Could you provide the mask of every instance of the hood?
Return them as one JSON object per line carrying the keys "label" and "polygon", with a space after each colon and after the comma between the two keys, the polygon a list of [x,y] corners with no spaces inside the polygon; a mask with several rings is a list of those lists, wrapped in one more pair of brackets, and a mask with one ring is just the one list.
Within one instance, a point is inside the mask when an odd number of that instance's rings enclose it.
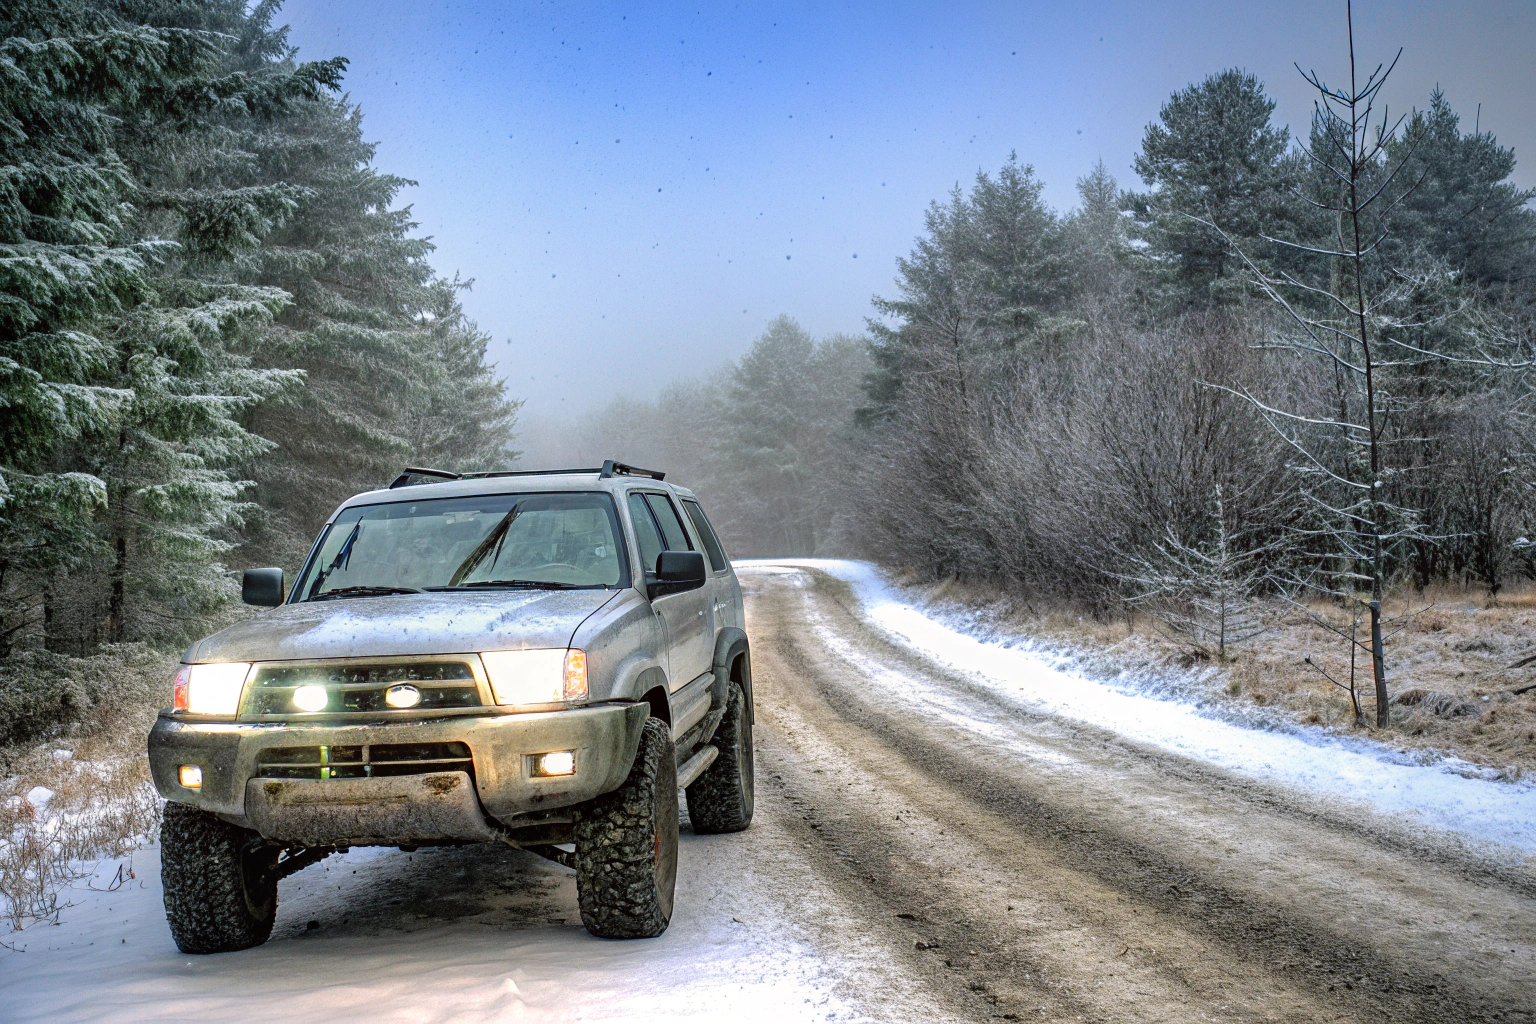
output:
{"label": "hood", "polygon": [[581,621],[614,597],[617,591],[593,590],[461,592],[350,598],[287,604],[253,616],[192,645],[184,659],[189,662],[226,661],[263,661],[460,653],[490,650],[566,647]]}

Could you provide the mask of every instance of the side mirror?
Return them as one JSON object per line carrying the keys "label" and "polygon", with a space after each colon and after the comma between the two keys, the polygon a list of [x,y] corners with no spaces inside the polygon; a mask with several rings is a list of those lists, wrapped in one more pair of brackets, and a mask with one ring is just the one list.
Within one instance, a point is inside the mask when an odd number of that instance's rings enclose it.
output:
{"label": "side mirror", "polygon": [[284,571],[280,568],[257,568],[244,570],[242,586],[242,599],[244,603],[257,606],[274,607],[282,604],[284,599]]}
{"label": "side mirror", "polygon": [[664,551],[658,557],[656,567],[656,581],[649,588],[649,596],[653,598],[666,594],[695,589],[704,585],[708,576],[703,553],[687,551]]}

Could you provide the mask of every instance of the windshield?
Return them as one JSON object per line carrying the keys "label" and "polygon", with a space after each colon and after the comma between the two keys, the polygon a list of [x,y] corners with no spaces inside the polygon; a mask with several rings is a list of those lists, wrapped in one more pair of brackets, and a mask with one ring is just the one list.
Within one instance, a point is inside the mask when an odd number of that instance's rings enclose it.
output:
{"label": "windshield", "polygon": [[294,601],[452,589],[512,587],[559,588],[612,588],[628,586],[627,561],[619,544],[620,530],[612,498],[603,493],[563,493],[555,494],[509,494],[427,500],[355,507],[343,511],[324,533],[317,550],[294,589]]}

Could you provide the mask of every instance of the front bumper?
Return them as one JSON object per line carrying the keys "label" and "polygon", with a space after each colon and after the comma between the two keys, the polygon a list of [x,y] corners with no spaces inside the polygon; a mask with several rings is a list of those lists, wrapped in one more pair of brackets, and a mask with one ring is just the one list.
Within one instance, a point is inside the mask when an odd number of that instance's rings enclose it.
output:
{"label": "front bumper", "polygon": [[[632,765],[649,708],[644,704],[612,704],[549,712],[450,716],[404,720],[268,722],[205,721],[163,712],[148,737],[153,784],[163,797],[199,807],[274,838],[314,845],[492,838],[495,823],[510,827],[586,801],[621,786]],[[271,779],[262,776],[263,753],[274,748],[462,742],[472,754],[473,774],[440,772],[391,778]],[[575,750],[576,774],[551,779],[532,776],[530,755],[553,750]],[[196,791],[179,785],[178,769],[186,764],[201,767],[202,785]]]}

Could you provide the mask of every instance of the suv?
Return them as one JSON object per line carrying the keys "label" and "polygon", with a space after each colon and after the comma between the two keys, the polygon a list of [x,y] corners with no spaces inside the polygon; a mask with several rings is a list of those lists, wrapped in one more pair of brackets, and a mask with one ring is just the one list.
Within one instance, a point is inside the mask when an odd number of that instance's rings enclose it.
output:
{"label": "suv", "polygon": [[167,801],[160,838],[165,904],[172,935],[183,953],[211,953],[255,946],[271,935],[279,879],[331,853],[362,845],[415,847],[492,841],[535,852],[575,870],[582,922],[597,937],[625,938],[659,936],[672,916],[679,826],[677,787],[683,787],[696,834],[745,830],[753,813],[752,690],[740,587],[722,547],[693,492],[663,482],[663,474],[607,462],[601,469],[464,475],[408,468],[388,487],[347,499],[327,522],[288,594],[280,568],[245,571],[243,599],[275,610],[244,620],[190,646],[174,679],[174,707],[161,712],[148,738],[154,784]]}

